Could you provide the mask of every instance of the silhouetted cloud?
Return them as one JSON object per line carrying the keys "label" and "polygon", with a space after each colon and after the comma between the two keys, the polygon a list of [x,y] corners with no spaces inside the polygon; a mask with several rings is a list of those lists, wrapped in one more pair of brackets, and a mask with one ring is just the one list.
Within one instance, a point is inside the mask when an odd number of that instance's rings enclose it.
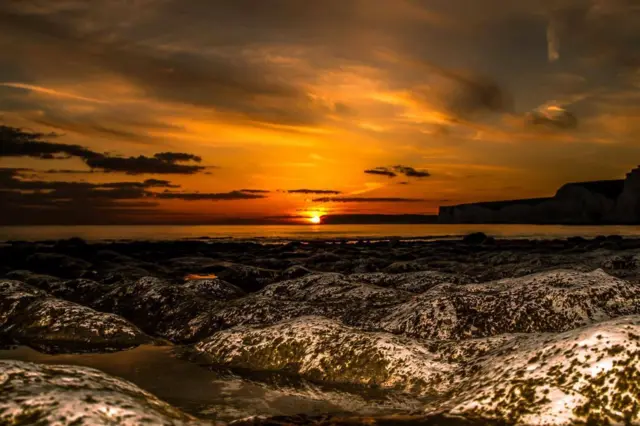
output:
{"label": "silhouetted cloud", "polygon": [[45,159],[66,158],[73,156],[84,158],[95,153],[81,146],[50,142],[42,139],[49,137],[55,137],[55,135],[47,135],[40,133],[24,131],[22,129],[0,125],[0,157],[29,157]]}
{"label": "silhouetted cloud", "polygon": [[[0,203],[2,207],[1,224],[87,223],[125,223],[132,220],[137,223],[144,222],[144,216],[155,215],[154,209],[158,204],[158,200],[175,199],[190,201],[220,201],[245,200],[266,198],[262,195],[233,191],[226,193],[207,193],[169,192],[169,190],[181,187],[166,180],[156,179],[149,179],[139,182],[132,181],[97,183],[70,181],[45,181],[34,179],[38,172],[28,168],[0,168]],[[157,189],[165,189],[158,193]],[[133,220],[131,215],[136,216]]]}
{"label": "silhouetted cloud", "polygon": [[193,201],[208,200],[212,201],[235,200],[246,200],[267,198],[264,195],[254,194],[238,191],[233,191],[225,193],[189,193],[167,192],[159,193],[155,195],[157,198],[164,199],[176,199],[188,201]]}
{"label": "silhouetted cloud", "polygon": [[269,190],[255,189],[241,189],[240,192],[248,193],[253,194],[266,194],[271,192]]}
{"label": "silhouetted cloud", "polygon": [[[133,157],[118,157],[101,154],[94,154],[84,159],[87,165],[93,169],[99,169],[106,172],[123,172],[130,175],[147,174],[194,174],[202,171],[207,168],[203,166],[188,164],[180,164],[186,161],[200,161],[200,157],[181,153],[164,153],[157,154],[152,157],[143,156]],[[184,160],[187,156],[190,160]]]}
{"label": "silhouetted cloud", "polygon": [[422,202],[426,201],[422,199],[408,198],[389,197],[367,198],[342,197],[326,197],[322,198],[318,198],[311,200],[314,202],[330,202],[353,203],[408,203]]}
{"label": "silhouetted cloud", "polygon": [[295,189],[293,190],[287,190],[287,193],[292,194],[336,194],[336,195],[341,193],[341,191],[316,189]]}
{"label": "silhouetted cloud", "polygon": [[421,171],[417,170],[412,167],[408,166],[397,165],[393,167],[396,172],[401,173],[408,177],[418,177],[416,178],[429,177],[430,173],[426,171]]}
{"label": "silhouetted cloud", "polygon": [[123,190],[122,194],[136,198],[146,197],[152,194],[145,189],[158,188],[177,188],[181,187],[166,180],[150,179],[140,182],[118,182],[96,183],[69,181],[45,181],[25,178],[27,174],[32,175],[38,174],[36,170],[23,168],[0,168],[0,189],[13,190],[47,191],[38,193],[45,198],[56,199],[65,196],[99,197],[118,198],[118,192],[112,192],[108,190]]}
{"label": "silhouetted cloud", "polygon": [[425,171],[417,170],[413,167],[400,165],[396,165],[391,167],[377,167],[373,169],[365,170],[364,173],[376,175],[386,176],[390,178],[394,178],[400,174],[404,175],[407,177],[412,177],[421,178],[430,176],[429,172]]}
{"label": "silhouetted cloud", "polygon": [[186,153],[162,152],[150,157],[141,155],[137,157],[122,157],[99,153],[78,145],[48,142],[42,138],[56,136],[25,131],[21,129],[0,125],[0,157],[31,157],[45,159],[54,159],[74,157],[79,157],[92,169],[97,169],[106,172],[121,172],[132,175],[145,174],[194,174],[206,170],[205,166],[194,164],[182,164],[188,162],[201,162],[201,157]]}
{"label": "silhouetted cloud", "polygon": [[386,167],[375,167],[377,168],[365,170],[364,173],[368,174],[386,176],[390,178],[394,178],[398,175]]}
{"label": "silhouetted cloud", "polygon": [[549,127],[561,129],[572,129],[578,127],[578,119],[573,113],[560,106],[551,104],[552,105],[544,105],[526,114],[525,119],[528,124],[535,125],[543,125]]}
{"label": "silhouetted cloud", "polygon": [[84,170],[62,169],[50,169],[40,173],[51,174],[89,174],[96,173],[92,170]]}

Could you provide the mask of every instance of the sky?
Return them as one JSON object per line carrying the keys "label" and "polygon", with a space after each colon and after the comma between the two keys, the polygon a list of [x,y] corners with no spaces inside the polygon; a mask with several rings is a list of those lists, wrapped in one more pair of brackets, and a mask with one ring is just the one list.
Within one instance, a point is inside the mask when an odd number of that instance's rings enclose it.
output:
{"label": "sky", "polygon": [[640,1],[634,0],[148,0],[2,0],[0,8],[0,140],[0,200],[3,205],[0,224],[212,223],[238,220],[308,222],[313,216],[329,214],[436,214],[439,206],[481,201],[552,196],[560,185],[569,182],[620,178],[640,163]]}

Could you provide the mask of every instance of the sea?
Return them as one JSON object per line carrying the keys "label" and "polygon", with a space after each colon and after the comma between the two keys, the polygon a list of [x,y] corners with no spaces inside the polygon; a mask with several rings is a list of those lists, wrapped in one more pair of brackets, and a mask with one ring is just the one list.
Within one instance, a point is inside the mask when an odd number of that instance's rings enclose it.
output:
{"label": "sea", "polygon": [[506,225],[484,224],[435,224],[329,225],[231,225],[173,226],[169,225],[127,226],[6,226],[0,227],[0,241],[38,241],[64,239],[78,237],[88,241],[141,240],[152,241],[190,239],[216,239],[250,241],[275,242],[318,240],[383,240],[387,239],[428,240],[450,238],[455,238],[475,232],[483,232],[496,238],[559,239],[577,236],[588,238],[599,236],[619,235],[626,237],[640,237],[640,226],[575,226],[553,225]]}

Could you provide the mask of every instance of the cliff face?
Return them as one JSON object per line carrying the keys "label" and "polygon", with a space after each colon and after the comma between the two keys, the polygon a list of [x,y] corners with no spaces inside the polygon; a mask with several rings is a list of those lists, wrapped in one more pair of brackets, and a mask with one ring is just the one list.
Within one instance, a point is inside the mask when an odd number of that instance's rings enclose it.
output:
{"label": "cliff face", "polygon": [[468,204],[440,208],[439,223],[477,223],[536,224],[625,224],[640,223],[640,166],[628,174],[625,180],[617,180],[571,183],[562,186],[552,198],[544,198]]}
{"label": "cliff face", "polygon": [[613,220],[618,223],[632,224],[636,224],[640,223],[640,166],[628,173],[625,182],[623,191],[617,201],[613,215]]}

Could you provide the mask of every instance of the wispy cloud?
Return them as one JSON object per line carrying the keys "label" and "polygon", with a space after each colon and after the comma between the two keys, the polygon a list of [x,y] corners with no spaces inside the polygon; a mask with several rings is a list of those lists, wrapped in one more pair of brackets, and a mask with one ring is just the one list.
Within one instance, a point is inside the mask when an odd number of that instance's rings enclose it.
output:
{"label": "wispy cloud", "polygon": [[57,90],[39,86],[30,84],[23,83],[9,82],[0,82],[0,86],[17,89],[21,89],[25,90],[39,93],[60,98],[64,98],[87,102],[94,103],[103,104],[107,104],[108,102],[103,100],[82,96]]}

